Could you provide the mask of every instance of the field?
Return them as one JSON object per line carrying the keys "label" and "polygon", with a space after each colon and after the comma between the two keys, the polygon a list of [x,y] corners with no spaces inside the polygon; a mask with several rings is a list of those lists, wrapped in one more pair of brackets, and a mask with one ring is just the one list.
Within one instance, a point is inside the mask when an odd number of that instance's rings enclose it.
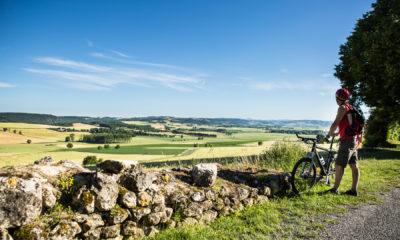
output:
{"label": "field", "polygon": [[[57,126],[19,123],[0,123],[0,167],[12,165],[20,165],[29,164],[45,156],[52,156],[55,161],[68,159],[80,162],[88,155],[93,155],[103,159],[130,160],[136,160],[140,162],[213,158],[254,155],[262,153],[269,146],[276,141],[284,141],[296,140],[294,135],[274,133],[265,133],[264,129],[256,128],[225,128],[229,134],[216,132],[209,126],[195,126],[199,129],[207,127],[207,131],[196,131],[196,133],[214,134],[218,137],[206,137],[202,138],[185,134],[179,134],[172,138],[148,136],[141,136],[133,137],[129,143],[117,143],[121,147],[116,149],[116,144],[110,144],[110,148],[106,149],[103,144],[93,144],[78,142],[86,132],[81,132],[82,129],[96,128],[98,126],[77,123],[73,125],[74,132],[56,131]],[[170,129],[189,129],[194,126],[175,123],[166,123]],[[68,149],[64,139],[74,133],[75,139],[72,149]],[[164,129],[165,125],[142,122],[126,122],[131,124],[144,125],[150,125],[159,129]],[[168,135],[173,133],[164,132]],[[30,144],[26,143],[29,138]]]}

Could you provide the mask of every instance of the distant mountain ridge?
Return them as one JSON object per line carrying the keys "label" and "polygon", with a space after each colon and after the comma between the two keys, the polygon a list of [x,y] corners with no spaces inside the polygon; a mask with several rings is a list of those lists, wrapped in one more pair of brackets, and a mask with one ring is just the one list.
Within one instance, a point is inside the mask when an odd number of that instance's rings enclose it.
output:
{"label": "distant mountain ridge", "polygon": [[265,127],[306,128],[326,128],[330,126],[331,122],[318,120],[254,120],[234,118],[182,118],[167,116],[131,117],[133,118],[107,117],[72,116],[56,116],[48,114],[22,113],[4,112],[0,114],[0,122],[11,122],[32,123],[37,124],[58,125],[69,126],[73,123],[94,123],[105,122],[140,121],[166,123],[169,122],[189,124],[232,127]]}

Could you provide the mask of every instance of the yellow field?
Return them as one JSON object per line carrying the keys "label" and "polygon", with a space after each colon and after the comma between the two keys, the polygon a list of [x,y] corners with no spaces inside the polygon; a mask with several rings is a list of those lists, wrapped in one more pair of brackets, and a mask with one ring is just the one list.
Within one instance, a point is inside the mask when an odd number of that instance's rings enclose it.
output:
{"label": "yellow field", "polygon": [[[73,142],[74,148],[70,151],[65,151],[66,147],[65,137],[70,135],[72,132],[60,132],[48,129],[56,126],[51,126],[35,124],[13,123],[0,123],[0,130],[5,127],[11,129],[11,132],[6,132],[0,131],[0,167],[11,165],[20,165],[31,164],[35,161],[46,156],[52,156],[55,161],[66,159],[82,162],[85,157],[91,155],[95,155],[99,158],[105,159],[147,161],[159,161],[178,160],[227,157],[238,156],[245,156],[259,154],[266,150],[273,143],[289,136],[284,134],[266,134],[263,129],[245,128],[235,128],[241,132],[228,135],[212,132],[208,132],[211,134],[217,134],[218,138],[205,138],[198,141],[198,137],[185,135],[184,138],[165,138],[142,136],[133,137],[130,143],[121,143],[120,146],[153,145],[159,145],[154,148],[163,148],[161,145],[167,144],[188,144],[191,145],[195,143],[204,144],[204,143],[242,141],[254,141],[251,143],[235,146],[199,148],[190,147],[184,152],[178,155],[160,155],[138,154],[110,154],[72,151],[74,149],[89,147],[93,148],[103,144],[90,144],[78,142]],[[75,129],[84,128],[89,128],[94,126],[83,124],[74,124]],[[74,132],[77,141],[86,132]],[[174,123],[174,127],[185,128],[189,128],[189,126]],[[26,139],[32,139],[32,144],[26,144]],[[263,141],[263,145],[258,146],[258,141]],[[174,148],[169,145],[166,145],[165,148]],[[17,134],[12,132],[17,129]],[[20,130],[23,135],[18,134]],[[182,148],[180,145],[176,148]],[[289,139],[293,139],[292,135]]]}

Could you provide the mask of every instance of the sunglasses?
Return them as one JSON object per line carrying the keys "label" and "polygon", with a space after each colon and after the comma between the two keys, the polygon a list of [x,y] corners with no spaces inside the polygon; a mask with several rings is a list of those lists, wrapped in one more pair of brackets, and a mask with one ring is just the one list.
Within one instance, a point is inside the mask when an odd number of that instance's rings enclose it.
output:
{"label": "sunglasses", "polygon": [[344,101],[346,100],[336,97],[336,100],[343,101]]}

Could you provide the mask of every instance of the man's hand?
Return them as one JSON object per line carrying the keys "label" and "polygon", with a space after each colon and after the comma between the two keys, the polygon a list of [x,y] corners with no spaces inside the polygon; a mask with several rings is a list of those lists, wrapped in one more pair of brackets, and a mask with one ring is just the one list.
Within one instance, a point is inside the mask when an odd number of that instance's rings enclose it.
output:
{"label": "man's hand", "polygon": [[318,143],[321,144],[326,143],[324,142],[329,142],[330,136],[328,135],[330,134],[326,135],[326,137],[319,140]]}

